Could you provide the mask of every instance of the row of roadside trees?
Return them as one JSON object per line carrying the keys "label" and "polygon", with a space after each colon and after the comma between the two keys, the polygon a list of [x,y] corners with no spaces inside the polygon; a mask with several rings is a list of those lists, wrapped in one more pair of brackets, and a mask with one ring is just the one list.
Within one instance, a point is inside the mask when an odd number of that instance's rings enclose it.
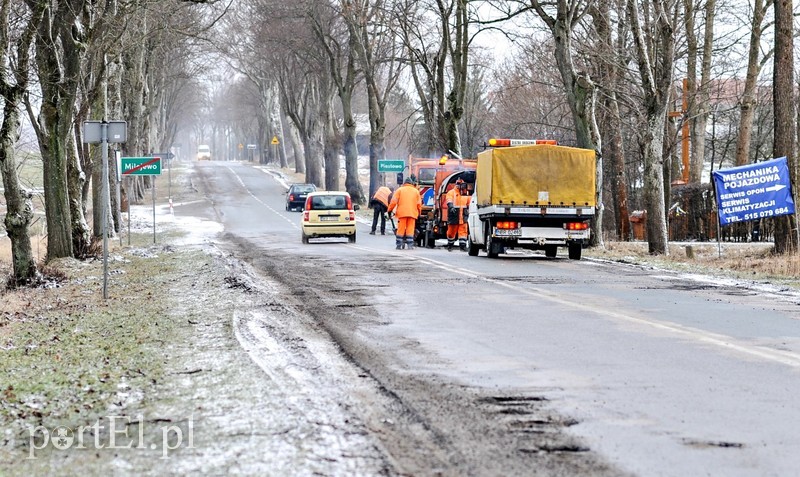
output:
{"label": "row of roadside trees", "polygon": [[[101,150],[83,144],[81,124],[86,120],[123,119],[128,123],[128,141],[120,146],[124,155],[140,155],[169,146],[180,128],[179,122],[197,109],[197,71],[203,71],[196,54],[203,48],[203,33],[214,21],[215,6],[202,6],[203,1],[155,0],[116,1],[62,0],[0,0],[0,91],[4,112],[0,126],[0,161],[6,206],[4,225],[12,244],[13,277],[10,282],[14,286],[36,282],[39,277],[30,242],[30,227],[34,216],[32,192],[22,187],[18,174],[17,141],[26,124],[34,130],[42,160],[48,260],[63,257],[85,258],[102,231]],[[145,179],[128,183],[127,194],[134,201],[141,197],[148,183]],[[119,229],[119,204],[109,204],[111,230]]]}
{"label": "row of roadside trees", "polygon": [[[647,209],[647,239],[651,254],[667,254],[667,224],[672,182],[683,174],[678,156],[681,126],[687,123],[692,144],[688,174],[690,185],[708,181],[708,169],[788,156],[793,183],[797,175],[797,85],[794,80],[793,7],[791,1],[756,0],[746,5],[734,0],[343,0],[158,1],[2,0],[4,70],[0,80],[4,103],[0,157],[8,207],[6,227],[14,245],[16,278],[21,284],[35,275],[26,237],[30,216],[29,198],[14,175],[14,146],[23,113],[33,122],[43,159],[49,258],[85,255],[92,235],[85,223],[88,187],[99,187],[98,152],[82,146],[79,125],[84,119],[125,118],[130,124],[126,155],[166,148],[192,113],[209,105],[197,105],[200,73],[227,64],[230,87],[242,90],[253,116],[233,115],[239,130],[257,131],[257,144],[266,145],[273,136],[281,137],[281,147],[264,151],[284,168],[292,164],[309,181],[329,189],[345,189],[362,204],[379,184],[378,162],[391,150],[433,157],[449,153],[472,157],[488,136],[558,139],[560,143],[598,151],[598,202],[604,206],[593,237],[630,238],[629,210]],[[781,253],[796,249],[796,219],[774,219],[775,250]],[[359,140],[368,142],[370,190],[363,190],[358,177]],[[127,191],[136,199],[148,184],[136,182]],[[361,121],[369,123],[368,137],[358,135]],[[345,184],[338,183],[344,157]]]}

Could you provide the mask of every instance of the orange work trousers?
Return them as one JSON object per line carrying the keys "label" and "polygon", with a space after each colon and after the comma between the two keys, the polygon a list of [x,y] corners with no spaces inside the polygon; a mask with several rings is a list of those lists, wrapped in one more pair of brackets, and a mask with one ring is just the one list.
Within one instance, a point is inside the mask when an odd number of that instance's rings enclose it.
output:
{"label": "orange work trousers", "polygon": [[396,236],[403,237],[408,237],[413,238],[415,234],[415,228],[416,218],[412,217],[405,217],[399,218],[398,216],[398,224],[396,232]]}
{"label": "orange work trousers", "polygon": [[448,241],[454,241],[458,238],[461,239],[466,240],[468,232],[468,226],[466,222],[461,224],[448,224],[446,234]]}

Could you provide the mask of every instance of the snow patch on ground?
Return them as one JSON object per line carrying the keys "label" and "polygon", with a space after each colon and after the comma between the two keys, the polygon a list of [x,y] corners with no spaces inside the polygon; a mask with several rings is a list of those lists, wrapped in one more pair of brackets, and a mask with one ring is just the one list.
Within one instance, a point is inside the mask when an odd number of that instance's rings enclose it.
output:
{"label": "snow patch on ground", "polygon": [[[224,230],[221,223],[193,216],[176,215],[173,208],[203,201],[190,202],[157,205],[155,209],[155,224],[156,242],[160,233],[176,230],[180,230],[185,235],[169,240],[176,245],[196,245],[208,243]],[[142,205],[131,205],[130,210],[130,229],[132,233],[153,233],[154,218],[152,205],[148,206]]]}

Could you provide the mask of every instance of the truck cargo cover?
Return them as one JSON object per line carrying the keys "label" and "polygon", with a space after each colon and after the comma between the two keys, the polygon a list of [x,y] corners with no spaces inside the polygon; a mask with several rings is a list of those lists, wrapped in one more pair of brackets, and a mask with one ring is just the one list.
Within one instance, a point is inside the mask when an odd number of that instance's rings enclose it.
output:
{"label": "truck cargo cover", "polygon": [[478,154],[477,178],[476,185],[478,206],[494,205],[545,206],[595,206],[596,174],[595,152],[592,150],[550,145],[532,145],[491,149]]}

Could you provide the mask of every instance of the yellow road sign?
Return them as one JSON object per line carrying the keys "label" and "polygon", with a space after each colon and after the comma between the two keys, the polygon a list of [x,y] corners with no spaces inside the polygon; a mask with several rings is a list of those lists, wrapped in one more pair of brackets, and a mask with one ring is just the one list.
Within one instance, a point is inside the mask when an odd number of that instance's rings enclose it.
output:
{"label": "yellow road sign", "polygon": [[274,145],[278,145],[280,143],[277,136],[274,136],[271,141],[271,144]]}

